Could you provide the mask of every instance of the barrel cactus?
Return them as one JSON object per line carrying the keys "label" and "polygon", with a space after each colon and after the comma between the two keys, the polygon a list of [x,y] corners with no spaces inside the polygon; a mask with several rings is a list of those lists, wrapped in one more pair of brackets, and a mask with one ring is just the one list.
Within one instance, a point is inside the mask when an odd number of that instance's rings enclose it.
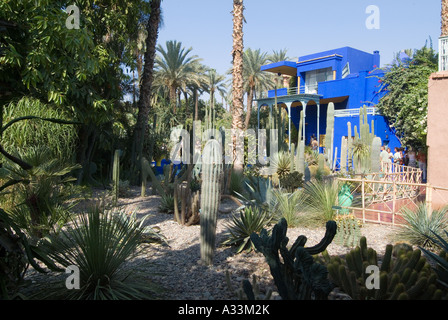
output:
{"label": "barrel cactus", "polygon": [[220,180],[222,172],[222,149],[220,143],[214,139],[210,139],[205,145],[202,158],[202,173],[201,196],[200,230],[200,245],[201,261],[206,265],[212,265],[216,239],[216,232],[217,218],[220,196]]}

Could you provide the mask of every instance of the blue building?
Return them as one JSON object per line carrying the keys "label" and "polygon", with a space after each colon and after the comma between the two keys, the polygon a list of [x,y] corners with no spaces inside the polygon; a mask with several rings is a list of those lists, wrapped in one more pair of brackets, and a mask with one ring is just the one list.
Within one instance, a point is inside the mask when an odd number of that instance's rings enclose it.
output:
{"label": "blue building", "polygon": [[298,129],[300,111],[304,110],[303,130],[306,144],[308,144],[312,135],[316,136],[322,148],[326,133],[326,115],[329,102],[333,102],[335,109],[334,140],[334,148],[341,150],[340,146],[342,137],[346,137],[348,133],[347,124],[351,123],[353,136],[355,124],[359,129],[359,107],[367,106],[369,124],[374,123],[374,134],[382,139],[384,145],[388,145],[391,149],[402,146],[384,117],[380,114],[375,106],[381,97],[379,92],[380,86],[379,79],[385,73],[378,69],[380,65],[380,55],[378,51],[371,53],[364,52],[350,47],[344,47],[336,49],[299,57],[297,62],[283,61],[262,66],[261,70],[274,73],[280,76],[293,77],[294,87],[281,88],[267,92],[257,99],[258,111],[264,106],[272,107],[277,99],[277,105],[286,108],[289,119],[289,133],[293,124]]}

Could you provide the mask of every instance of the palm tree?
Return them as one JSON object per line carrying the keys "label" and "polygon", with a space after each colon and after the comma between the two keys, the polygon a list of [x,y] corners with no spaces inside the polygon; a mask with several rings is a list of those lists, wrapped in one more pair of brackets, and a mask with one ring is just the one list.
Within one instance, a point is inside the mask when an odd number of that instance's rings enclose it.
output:
{"label": "palm tree", "polygon": [[198,113],[199,115],[199,98],[200,94],[201,94],[207,90],[208,80],[207,73],[206,75],[207,67],[199,62],[194,64],[195,73],[196,75],[194,81],[190,81],[190,82],[187,86],[188,90],[191,92],[194,103],[194,119],[195,121],[199,120]]}
{"label": "palm tree", "polygon": [[444,37],[444,36],[448,36],[448,0],[442,0],[441,3],[441,36]]}
{"label": "palm tree", "polygon": [[249,126],[254,95],[257,88],[261,91],[265,88],[267,88],[270,82],[268,73],[261,71],[261,66],[266,65],[267,57],[267,53],[262,53],[260,49],[254,50],[248,48],[244,53],[243,61],[244,65],[243,73],[247,87],[247,109],[245,121],[245,128],[247,129]]}
{"label": "palm tree", "polygon": [[[274,63],[284,61],[291,60],[291,59],[287,54],[287,49],[281,49],[277,51],[275,50],[273,50],[272,54],[270,54],[267,58],[270,63]],[[291,77],[292,76],[286,75],[282,75],[283,77],[283,85],[284,87],[288,87],[289,85],[289,81]]]}
{"label": "palm tree", "polygon": [[[243,130],[243,111],[244,107],[243,100],[244,94],[243,71],[243,24],[244,18],[243,13],[244,9],[243,0],[233,0],[233,34],[232,65],[233,63],[232,72],[232,129],[236,129]],[[234,169],[237,171],[242,172],[243,164],[235,162],[237,153],[236,150],[236,140],[234,137],[233,146],[233,151]]]}
{"label": "palm tree", "polygon": [[194,71],[197,70],[197,64],[201,59],[195,55],[188,55],[193,51],[191,47],[187,49],[182,47],[182,43],[174,40],[174,41],[166,41],[166,49],[159,45],[157,47],[158,54],[155,61],[158,81],[162,82],[169,90],[169,100],[174,113],[176,113],[177,95],[178,89],[186,90],[187,85],[194,81],[197,81],[197,73]]}
{"label": "palm tree", "polygon": [[209,118],[210,121],[212,118],[214,123],[214,117],[213,118],[214,113],[215,95],[215,93],[219,93],[221,96],[225,96],[226,92],[226,87],[224,82],[225,80],[225,76],[218,74],[215,69],[209,69],[206,74],[207,76],[207,88],[210,95],[210,109],[208,114]]}
{"label": "palm tree", "polygon": [[135,168],[140,168],[139,162],[142,156],[143,150],[143,142],[148,120],[149,113],[151,109],[151,94],[154,76],[153,70],[156,52],[156,44],[158,36],[158,32],[161,19],[161,0],[152,0],[150,6],[151,13],[146,26],[146,32],[147,34],[145,43],[146,49],[144,56],[144,61],[145,61],[143,69],[140,90],[140,95],[138,105],[138,112],[137,119],[133,134],[132,161],[132,166]]}

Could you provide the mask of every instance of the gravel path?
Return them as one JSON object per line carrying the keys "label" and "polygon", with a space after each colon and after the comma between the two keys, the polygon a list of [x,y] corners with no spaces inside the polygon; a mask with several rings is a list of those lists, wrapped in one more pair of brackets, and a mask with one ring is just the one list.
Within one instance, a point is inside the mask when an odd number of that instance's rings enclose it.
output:
{"label": "gravel path", "polygon": [[[226,283],[226,271],[230,272],[233,289],[240,287],[243,280],[250,279],[255,275],[262,294],[271,288],[275,299],[275,286],[267,264],[262,254],[256,252],[235,254],[235,248],[218,245],[225,239],[226,226],[232,214],[220,213],[218,218],[217,231],[217,246],[213,265],[208,267],[200,264],[200,254],[199,239],[200,229],[198,225],[189,227],[183,226],[175,222],[172,215],[160,213],[157,208],[160,200],[158,196],[150,196],[145,198],[136,197],[131,200],[127,199],[121,202],[127,210],[136,212],[142,215],[149,215],[148,222],[152,226],[160,228],[160,232],[166,239],[170,246],[156,245],[145,245],[144,250],[131,262],[133,267],[156,274],[151,279],[167,289],[164,299],[189,299],[193,300],[220,299],[235,299],[236,295],[231,291]],[[366,236],[368,245],[377,251],[378,255],[382,255],[387,244],[393,243],[394,227],[375,224],[364,224],[361,229],[362,235]],[[288,228],[287,236],[292,244],[299,235],[305,235],[308,239],[306,246],[311,246],[320,242],[325,233],[325,227],[315,229],[305,228]],[[339,255],[347,253],[350,249],[332,242],[327,249],[329,255]],[[228,212],[230,207],[237,208],[231,200],[224,200],[219,208],[223,212]]]}
{"label": "gravel path", "polygon": [[[169,245],[153,244],[143,244],[138,255],[127,263],[127,267],[135,271],[141,271],[145,278],[159,285],[165,289],[161,295],[160,299],[181,300],[210,300],[237,299],[236,294],[229,289],[226,280],[226,272],[230,272],[230,281],[234,289],[239,288],[244,279],[250,280],[255,274],[261,294],[265,294],[269,289],[273,291],[273,299],[279,298],[267,264],[262,254],[256,252],[235,254],[235,247],[219,246],[225,238],[226,226],[231,217],[230,209],[238,207],[230,200],[224,200],[221,204],[217,227],[217,246],[213,266],[207,266],[201,265],[199,239],[200,229],[199,225],[191,226],[183,226],[175,222],[172,214],[160,213],[158,209],[160,201],[160,196],[148,196],[143,198],[138,195],[140,191],[135,188],[131,190],[127,197],[120,199],[119,206],[127,212],[136,212],[140,217],[148,215],[147,222],[150,226],[160,229],[160,234],[164,236]],[[377,251],[379,256],[383,253],[386,245],[393,242],[394,227],[372,224],[364,224],[361,229],[362,235],[366,236],[368,245]],[[325,233],[325,227],[313,229],[312,228],[288,228],[288,235],[291,244],[300,235],[305,235],[308,239],[306,246],[311,246],[320,242]],[[347,253],[350,249],[336,244],[334,240],[327,249],[329,255],[339,255]],[[27,278],[38,282],[43,277],[32,270],[28,270]],[[330,298],[341,299],[340,295],[333,292]]]}

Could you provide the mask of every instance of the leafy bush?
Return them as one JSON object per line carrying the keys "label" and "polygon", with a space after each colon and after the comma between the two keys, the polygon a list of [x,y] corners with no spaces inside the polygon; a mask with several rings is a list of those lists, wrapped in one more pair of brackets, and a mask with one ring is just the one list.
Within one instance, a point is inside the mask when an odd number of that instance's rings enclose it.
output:
{"label": "leafy bush", "polygon": [[422,202],[418,206],[416,210],[414,210],[407,208],[402,209],[401,213],[406,223],[400,226],[400,230],[397,234],[398,238],[409,242],[410,244],[422,247],[428,249],[438,247],[431,239],[433,232],[437,234],[442,234],[443,230],[447,230],[448,226],[448,206],[445,207],[438,210],[433,210],[429,216],[426,204]]}
{"label": "leafy bush", "polygon": [[303,185],[303,174],[298,172],[299,171],[294,171],[284,175],[280,180],[280,184],[282,188],[284,188],[289,191],[292,192],[297,189],[302,187]]}

